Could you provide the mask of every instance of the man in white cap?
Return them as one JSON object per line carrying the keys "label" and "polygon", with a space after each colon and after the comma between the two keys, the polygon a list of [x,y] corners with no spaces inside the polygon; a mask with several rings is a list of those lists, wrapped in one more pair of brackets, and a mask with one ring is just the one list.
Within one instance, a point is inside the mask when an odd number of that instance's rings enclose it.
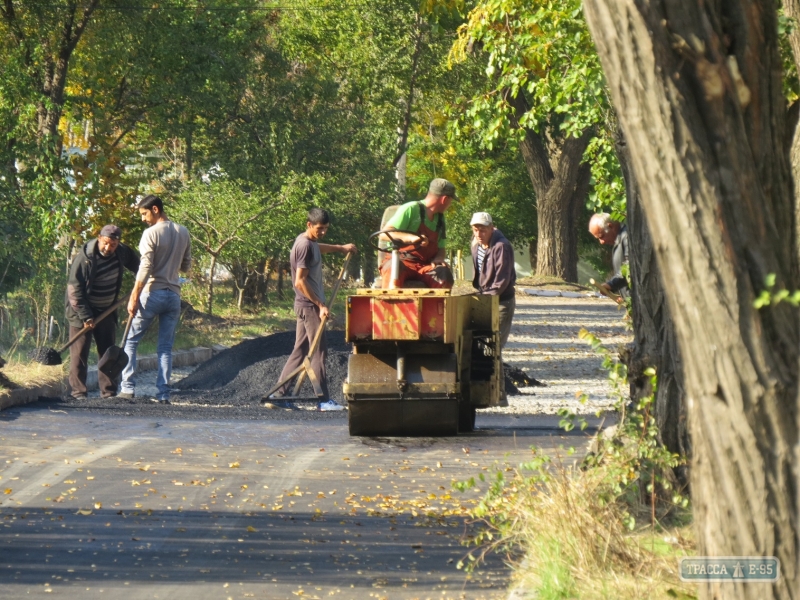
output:
{"label": "man in white cap", "polygon": [[472,245],[472,252],[474,272],[473,287],[483,294],[499,296],[499,308],[501,343],[501,351],[507,342],[515,309],[515,285],[516,277],[513,247],[500,230],[494,226],[491,215],[486,212],[475,212],[470,222],[475,241]]}

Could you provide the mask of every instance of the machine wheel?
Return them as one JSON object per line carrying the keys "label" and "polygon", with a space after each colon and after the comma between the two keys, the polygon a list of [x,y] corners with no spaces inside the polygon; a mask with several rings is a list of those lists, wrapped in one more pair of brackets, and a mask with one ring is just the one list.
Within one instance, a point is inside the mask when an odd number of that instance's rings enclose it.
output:
{"label": "machine wheel", "polygon": [[476,408],[465,402],[459,403],[459,422],[458,427],[459,433],[474,432],[476,415]]}

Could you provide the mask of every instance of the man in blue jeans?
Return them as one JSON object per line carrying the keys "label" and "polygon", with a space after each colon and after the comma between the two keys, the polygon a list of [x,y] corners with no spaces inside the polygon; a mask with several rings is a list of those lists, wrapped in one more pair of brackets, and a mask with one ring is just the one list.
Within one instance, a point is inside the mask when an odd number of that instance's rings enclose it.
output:
{"label": "man in blue jeans", "polygon": [[135,284],[129,300],[127,309],[133,320],[125,346],[129,361],[122,375],[121,390],[118,397],[134,399],[135,385],[136,355],[138,344],[155,317],[159,316],[157,396],[152,401],[169,404],[173,341],[180,315],[180,286],[178,272],[187,272],[191,265],[191,246],[188,229],[169,220],[165,214],[162,201],[158,196],[148,195],[136,204],[142,220],[148,225],[142,236],[139,247],[141,258]]}

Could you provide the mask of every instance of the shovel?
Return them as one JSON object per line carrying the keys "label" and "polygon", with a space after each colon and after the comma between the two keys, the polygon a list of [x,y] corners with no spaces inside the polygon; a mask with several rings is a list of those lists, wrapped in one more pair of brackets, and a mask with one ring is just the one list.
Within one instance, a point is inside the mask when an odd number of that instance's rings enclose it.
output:
{"label": "shovel", "polygon": [[133,317],[129,317],[120,346],[114,345],[108,348],[101,358],[98,363],[98,370],[106,375],[110,380],[114,381],[119,377],[130,360],[124,350],[125,343],[131,327]]}
{"label": "shovel", "polygon": [[[30,359],[48,366],[54,366],[62,364],[62,359],[61,354],[79,339],[83,335],[90,330],[90,326],[84,326],[81,330],[72,337],[64,346],[57,350],[49,347],[43,347],[32,351],[29,355]],[[128,295],[119,300],[94,319],[94,323],[96,324],[104,319],[114,312],[117,308],[128,300]]]}

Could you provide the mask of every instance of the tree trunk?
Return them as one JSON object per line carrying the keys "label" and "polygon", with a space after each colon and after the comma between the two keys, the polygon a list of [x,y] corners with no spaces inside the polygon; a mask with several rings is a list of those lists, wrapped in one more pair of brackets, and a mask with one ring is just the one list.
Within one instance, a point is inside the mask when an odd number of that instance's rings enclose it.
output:
{"label": "tree trunk", "polygon": [[280,260],[277,264],[277,297],[280,301],[284,300],[284,264]]}
{"label": "tree trunk", "polygon": [[786,303],[755,309],[754,304],[768,274],[776,274],[778,288],[797,289],[797,243],[789,158],[786,152],[786,125],[775,4],[770,0],[727,0],[723,2],[670,2],[663,0],[585,0],[584,9],[628,143],[657,258],[666,282],[665,292],[684,366],[688,419],[694,454],[691,477],[699,556],[777,556],[781,562],[781,579],[772,585],[706,583],[700,586],[702,596],[717,598],[797,598],[800,593],[798,573],[797,470],[794,452],[798,441],[798,311]]}
{"label": "tree trunk", "polygon": [[[795,206],[795,223],[797,230],[798,240],[800,238],[800,132],[797,128],[800,124],[797,117],[798,101],[794,101],[793,114],[790,119],[791,126],[789,130],[792,134],[790,152],[790,156],[793,178],[795,184],[794,188]],[[794,58],[795,65],[800,73],[800,29],[798,25],[800,21],[800,0],[782,0],[783,8],[786,15],[794,20],[794,25],[787,36]]]}
{"label": "tree trunk", "polygon": [[371,249],[366,249],[363,254],[362,264],[363,262],[362,273],[363,281],[365,286],[371,287],[375,280],[375,273],[377,266],[376,252]]}
{"label": "tree trunk", "polygon": [[216,256],[212,254],[210,259],[209,274],[209,278],[207,292],[206,312],[210,315],[212,314],[213,306],[214,284],[214,280],[217,258]]}
{"label": "tree trunk", "polygon": [[[526,127],[524,137],[520,144],[520,151],[536,195],[538,232],[535,271],[537,275],[553,276],[577,283],[577,226],[577,216],[588,191],[591,170],[582,164],[583,154],[593,134],[593,129],[587,129],[579,138],[569,137],[562,141],[559,153],[553,157],[549,155],[547,148],[538,133]],[[530,108],[521,91],[515,98],[508,98],[514,109],[514,124],[519,127],[520,119]]]}
{"label": "tree trunk", "polygon": [[[631,400],[636,401],[652,394],[650,379],[644,372],[647,368],[654,367],[657,375],[657,387],[654,405],[654,414],[659,430],[661,443],[672,452],[689,457],[691,452],[687,423],[682,368],[673,324],[665,298],[665,291],[651,235],[646,220],[635,176],[631,169],[629,152],[624,137],[620,136],[616,148],[626,185],[627,225],[631,251],[629,265],[630,269],[634,340],[630,355],[627,360]],[[675,469],[676,477],[683,486],[689,483],[687,465]]]}

